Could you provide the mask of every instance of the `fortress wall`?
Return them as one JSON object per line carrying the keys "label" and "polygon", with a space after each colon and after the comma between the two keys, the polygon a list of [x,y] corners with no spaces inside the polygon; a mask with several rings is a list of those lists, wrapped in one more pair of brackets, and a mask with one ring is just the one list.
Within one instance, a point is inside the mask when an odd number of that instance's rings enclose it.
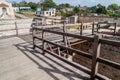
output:
{"label": "fortress wall", "polygon": [[119,18],[107,17],[79,17],[78,20],[80,22],[87,22],[91,21],[89,22],[94,21],[98,22],[103,21],[116,22],[119,27],[120,25],[120,18],[118,17]]}
{"label": "fortress wall", "polygon": [[[101,48],[100,52],[101,50],[100,57],[101,57],[105,59],[107,59],[115,62],[120,63],[120,47],[114,46],[103,44],[102,43]],[[98,71],[99,73],[108,77],[112,79],[113,80],[119,80],[120,78],[120,70],[118,70],[109,66],[102,64],[98,64],[100,65]],[[91,59],[86,58],[77,54],[76,53],[73,57],[73,61],[78,63],[89,68],[91,68],[92,63]],[[93,47],[92,42],[83,42],[85,43],[78,44],[74,46],[72,46],[73,48],[84,51],[85,52],[89,52],[91,54],[93,53],[92,49]],[[118,40],[116,41],[120,40],[120,37],[118,36],[104,36],[105,39]]]}

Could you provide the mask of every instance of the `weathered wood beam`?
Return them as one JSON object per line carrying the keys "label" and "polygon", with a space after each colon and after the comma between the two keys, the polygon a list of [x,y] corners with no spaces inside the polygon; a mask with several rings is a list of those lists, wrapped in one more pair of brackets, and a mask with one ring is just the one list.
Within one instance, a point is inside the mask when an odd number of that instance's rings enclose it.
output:
{"label": "weathered wood beam", "polygon": [[117,63],[103,58],[101,58],[100,57],[96,60],[99,62],[112,67],[116,69],[119,69],[120,71],[120,63]]}
{"label": "weathered wood beam", "polygon": [[99,42],[99,38],[101,38],[97,35],[95,35],[94,38],[94,45],[93,50],[92,63],[91,76],[91,80],[95,80],[95,75],[96,75],[98,71],[98,67],[99,63],[98,64],[97,60],[100,55],[100,50],[101,44]]}

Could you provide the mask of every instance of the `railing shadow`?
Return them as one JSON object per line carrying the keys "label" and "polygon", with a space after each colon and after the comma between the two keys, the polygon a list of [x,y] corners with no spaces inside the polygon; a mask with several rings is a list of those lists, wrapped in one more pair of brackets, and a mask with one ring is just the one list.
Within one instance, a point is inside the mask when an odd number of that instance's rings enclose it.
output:
{"label": "railing shadow", "polygon": [[[76,72],[70,68],[68,67],[67,67],[59,62],[55,60],[54,59],[54,58],[49,55],[42,55],[40,51],[36,50],[33,50],[32,47],[32,42],[25,42],[27,43],[23,43],[15,45],[23,54],[31,60],[37,65],[38,65],[39,69],[42,69],[43,70],[55,80],[61,80],[56,76],[53,74],[55,73],[59,74],[70,80],[76,80],[74,78],[85,80],[89,80],[89,78],[84,76],[83,76],[77,72]],[[52,67],[50,68],[45,67],[39,63],[40,62],[35,59],[32,57],[35,57],[41,61],[44,61],[42,62],[46,64],[50,66],[48,67]],[[65,69],[66,70],[67,70],[67,72],[65,71],[61,71],[58,67],[54,66],[56,65]],[[55,65],[52,64],[48,62],[51,61],[55,63]],[[32,56],[29,55],[33,54],[32,55]]]}

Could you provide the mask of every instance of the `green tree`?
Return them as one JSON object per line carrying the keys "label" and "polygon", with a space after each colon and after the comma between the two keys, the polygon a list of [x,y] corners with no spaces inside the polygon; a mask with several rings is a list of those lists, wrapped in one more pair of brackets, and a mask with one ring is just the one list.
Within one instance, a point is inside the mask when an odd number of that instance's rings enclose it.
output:
{"label": "green tree", "polygon": [[100,4],[97,5],[96,13],[101,14],[106,14],[107,12],[107,11],[105,7],[106,6],[104,6]]}
{"label": "green tree", "polygon": [[74,10],[75,15],[76,14],[80,13],[80,8],[78,7],[74,7],[73,12]]}
{"label": "green tree", "polygon": [[114,4],[116,3],[112,4],[108,6],[108,10],[110,10],[115,11],[119,9],[119,8],[118,4]]}
{"label": "green tree", "polygon": [[74,13],[72,11],[64,12],[62,10],[61,15],[64,17],[69,17],[73,15]]}
{"label": "green tree", "polygon": [[40,4],[45,8],[56,8],[56,3],[52,0],[44,0],[44,2]]}
{"label": "green tree", "polygon": [[28,3],[24,0],[20,2],[19,5],[21,7],[28,7]]}
{"label": "green tree", "polygon": [[56,7],[59,9],[67,8],[71,8],[74,7],[67,3],[63,4],[64,3],[60,4]]}
{"label": "green tree", "polygon": [[29,2],[28,4],[30,8],[31,6],[31,9],[36,10],[36,8],[39,6],[37,4],[33,2]]}
{"label": "green tree", "polygon": [[107,11],[106,7],[100,4],[99,4],[96,6],[90,7],[89,9],[91,13],[95,13],[102,14],[106,14],[107,12]]}
{"label": "green tree", "polygon": [[91,6],[93,7],[89,7],[90,12],[92,13],[96,13],[97,12],[96,9],[97,11],[97,6]]}
{"label": "green tree", "polygon": [[120,17],[120,13],[118,12],[108,11],[107,14],[108,16],[113,17]]}

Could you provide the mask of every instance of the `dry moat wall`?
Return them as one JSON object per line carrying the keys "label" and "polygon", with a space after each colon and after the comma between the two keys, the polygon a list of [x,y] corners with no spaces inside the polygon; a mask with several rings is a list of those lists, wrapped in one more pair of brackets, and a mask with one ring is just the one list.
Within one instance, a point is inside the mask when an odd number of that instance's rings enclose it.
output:
{"label": "dry moat wall", "polygon": [[94,21],[98,22],[105,21],[113,22],[117,23],[117,26],[120,26],[120,18],[107,17],[79,17],[78,20],[78,22],[89,22]]}
{"label": "dry moat wall", "polygon": [[[114,61],[120,63],[120,47],[113,46],[104,44],[102,44],[101,47],[101,52],[100,57],[111,60],[112,61]],[[98,72],[112,79],[113,80],[120,80],[120,70],[118,70],[103,64],[98,64],[100,65],[99,68]],[[91,68],[92,62],[90,59],[82,57],[82,56],[75,54],[73,58],[73,61],[83,65],[89,68]],[[93,45],[92,44],[94,43],[90,42],[83,42],[85,43],[81,43],[74,46],[71,47],[73,47],[80,50],[87,52],[90,52],[88,53],[92,54],[92,49]],[[120,37],[114,37],[110,36],[108,37],[106,36],[103,38],[115,40],[120,40]]]}

